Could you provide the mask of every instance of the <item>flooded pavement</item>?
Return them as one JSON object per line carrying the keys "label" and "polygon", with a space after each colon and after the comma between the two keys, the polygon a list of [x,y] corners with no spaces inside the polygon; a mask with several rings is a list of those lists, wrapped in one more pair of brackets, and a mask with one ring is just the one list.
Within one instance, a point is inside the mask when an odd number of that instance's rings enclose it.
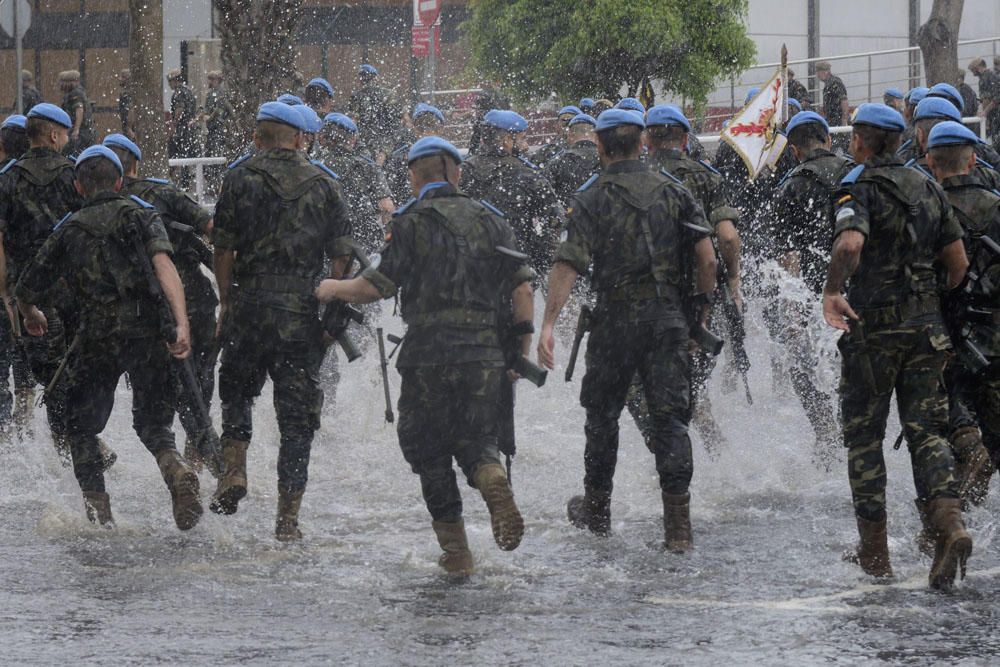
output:
{"label": "flooded pavement", "polygon": [[[625,417],[613,505],[613,536],[604,540],[572,528],[565,519],[565,500],[581,490],[583,435],[578,380],[566,385],[559,367],[543,390],[521,388],[514,487],[528,525],[523,545],[513,553],[500,552],[493,542],[484,505],[472,489],[464,489],[467,525],[479,572],[465,583],[448,583],[436,565],[438,551],[415,477],[401,459],[392,426],[384,424],[376,355],[342,368],[345,380],[314,444],[309,486],[302,509],[303,543],[283,546],[274,540],[276,433],[269,386],[257,406],[250,456],[250,494],[233,518],[206,514],[197,529],[182,535],[173,526],[167,492],[154,463],[130,431],[129,395],[123,383],[107,438],[120,457],[107,479],[118,528],[108,532],[87,524],[72,471],[61,466],[47,436],[2,447],[0,483],[0,639],[6,664],[97,663],[275,664],[279,663],[580,665],[605,663],[661,665],[931,663],[995,664],[1000,658],[1000,559],[996,543],[998,490],[968,517],[975,544],[969,578],[950,596],[926,590],[928,563],[912,542],[918,526],[907,452],[890,450],[898,428],[894,415],[888,431],[890,542],[897,581],[877,586],[840,555],[856,538],[843,459],[828,473],[812,465],[812,433],[795,397],[772,395],[767,339],[756,320],[748,324],[755,406],[747,407],[741,392],[725,395],[717,372],[710,389],[717,416],[732,445],[713,462],[695,437],[696,472],[691,494],[696,550],[689,557],[663,553],[660,498],[653,462],[630,420]],[[386,331],[400,334],[403,325],[386,317]],[[206,472],[201,477],[205,499],[214,485]],[[558,362],[565,363],[568,349],[557,346]]]}

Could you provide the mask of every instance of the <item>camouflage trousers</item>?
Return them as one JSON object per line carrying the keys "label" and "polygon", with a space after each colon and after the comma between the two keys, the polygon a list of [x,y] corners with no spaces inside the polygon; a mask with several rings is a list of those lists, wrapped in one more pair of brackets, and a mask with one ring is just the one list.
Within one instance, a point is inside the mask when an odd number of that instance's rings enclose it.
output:
{"label": "camouflage trousers", "polygon": [[[9,389],[8,378],[13,374],[13,385],[15,389],[34,389],[35,382],[30,370],[24,346],[14,335],[9,318],[0,313],[0,375],[0,428],[6,427],[11,421],[13,413],[13,396]],[[28,336],[27,332],[22,330],[22,336]]]}
{"label": "camouflage trousers", "polygon": [[83,492],[105,492],[102,459],[97,436],[104,430],[114,407],[115,392],[122,374],[127,373],[132,392],[132,411],[133,427],[140,440],[153,455],[175,446],[172,428],[174,413],[174,394],[169,380],[172,362],[163,342],[155,338],[130,338],[105,336],[97,338],[82,338],[79,346],[69,357],[62,382],[65,386],[67,435],[73,462],[74,474]]}
{"label": "camouflage trousers", "polygon": [[919,499],[925,501],[941,498],[958,498],[958,485],[954,476],[954,459],[945,437],[948,425],[948,407],[942,376],[950,343],[942,325],[901,326],[863,333],[857,326],[840,338],[838,345],[842,354],[842,374],[840,388],[845,445],[848,449],[848,472],[856,515],[870,521],[878,521],[885,517],[886,474],[883,445],[891,398],[895,390],[900,419],[911,458]]}
{"label": "camouflage trousers", "polygon": [[957,359],[953,359],[948,365],[945,376],[948,386],[950,413],[950,426],[952,430],[968,426],[978,427],[982,434],[982,440],[994,463],[1000,463],[1000,362],[994,358],[993,364],[986,372],[977,375],[971,372]]}
{"label": "camouflage trousers", "polygon": [[[191,361],[197,379],[202,391],[202,397],[206,406],[210,407],[215,388],[215,368],[218,355],[215,337],[216,319],[214,310],[193,309],[189,311],[189,321],[191,336]],[[195,404],[185,388],[177,364],[172,364],[173,375],[176,394],[176,410],[182,426],[189,440],[196,443],[199,430]]]}
{"label": "camouflage trousers", "polygon": [[655,457],[661,488],[665,493],[679,495],[687,492],[693,472],[691,445],[688,433],[690,413],[689,378],[690,368],[689,339],[687,329],[666,321],[630,322],[624,318],[606,317],[591,330],[586,352],[587,369],[581,387],[581,405],[586,408],[585,489],[611,494],[619,446],[619,419],[634,377],[638,376],[649,414],[648,445]]}
{"label": "camouflage trousers", "polygon": [[420,478],[423,498],[434,521],[456,522],[462,515],[462,501],[452,461],[457,462],[470,485],[475,471],[482,465],[501,462],[497,442],[500,387],[504,377],[504,369],[483,363],[474,362],[449,366],[400,367],[402,382],[398,406],[399,418],[397,432],[402,453],[406,461]]}
{"label": "camouflage trousers", "polygon": [[[24,356],[27,360],[32,375],[44,388],[50,384],[70,344],[75,331],[68,328],[60,310],[53,306],[44,306],[40,308],[47,318],[48,329],[45,335],[38,337],[27,335],[27,331],[22,322],[22,330],[25,334],[20,339]],[[66,416],[66,385],[64,377],[44,397],[47,418],[53,437],[64,437],[67,431]]]}
{"label": "camouflage trousers", "polygon": [[219,377],[219,395],[222,408],[222,437],[247,442],[252,439],[252,407],[269,376],[273,383],[273,402],[280,434],[280,442],[277,467],[279,489],[291,492],[304,491],[308,480],[308,467],[313,437],[319,426],[324,397],[319,384],[319,369],[325,351],[318,317],[283,312],[236,301],[224,325],[222,356]]}

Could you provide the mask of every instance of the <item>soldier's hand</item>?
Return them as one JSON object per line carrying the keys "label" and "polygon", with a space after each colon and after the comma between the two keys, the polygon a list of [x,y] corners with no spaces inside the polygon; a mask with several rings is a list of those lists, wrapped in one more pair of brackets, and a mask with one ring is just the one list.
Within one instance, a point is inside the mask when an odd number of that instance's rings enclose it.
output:
{"label": "soldier's hand", "polygon": [[36,306],[31,306],[29,311],[24,315],[24,323],[30,335],[35,336],[44,336],[47,332],[47,320],[45,315]]}
{"label": "soldier's hand", "polygon": [[513,370],[509,369],[507,371],[507,377],[510,382],[513,383],[517,382],[522,377],[518,373]]}
{"label": "soldier's hand", "polygon": [[336,285],[338,281],[333,279],[323,279],[315,290],[314,295],[321,304],[325,304],[333,301],[336,297]]}
{"label": "soldier's hand", "polygon": [[542,329],[537,347],[537,355],[539,365],[550,370],[554,369],[554,340],[553,329],[547,326]]}
{"label": "soldier's hand", "polygon": [[848,320],[859,320],[859,317],[842,294],[824,294],[823,301],[823,310],[824,318],[831,327],[844,331],[849,332],[850,328]]}
{"label": "soldier's hand", "polygon": [[179,325],[177,328],[177,336],[175,342],[166,344],[169,353],[176,359],[185,359],[190,355],[191,349],[189,328],[185,325]]}

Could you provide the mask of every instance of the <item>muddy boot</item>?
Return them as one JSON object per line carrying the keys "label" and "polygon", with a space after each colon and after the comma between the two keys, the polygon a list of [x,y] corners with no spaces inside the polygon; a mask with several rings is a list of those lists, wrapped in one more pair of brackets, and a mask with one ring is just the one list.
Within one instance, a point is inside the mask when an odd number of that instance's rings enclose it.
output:
{"label": "muddy boot", "polygon": [[573,496],[567,504],[567,513],[570,523],[579,529],[586,529],[597,535],[606,536],[610,534],[610,494],[597,492],[590,490],[585,490],[585,494],[581,496]]}
{"label": "muddy boot", "polygon": [[174,448],[162,450],[156,457],[157,464],[171,494],[174,520],[179,530],[189,530],[197,524],[203,512],[199,494],[200,487],[197,475]]}
{"label": "muddy boot", "polygon": [[218,486],[211,503],[210,508],[214,513],[225,515],[235,514],[238,508],[238,502],[247,494],[246,454],[249,442],[227,439],[222,440],[222,454],[224,471],[218,482]]}
{"label": "muddy boot", "polygon": [[298,526],[298,518],[304,491],[290,492],[279,490],[278,505],[275,533],[276,539],[283,542],[301,540],[303,536]]}
{"label": "muddy boot", "polygon": [[498,464],[487,464],[479,467],[473,475],[473,484],[480,492],[490,513],[492,530],[496,542],[501,549],[510,551],[516,549],[520,544],[524,531],[523,519],[515,503],[512,491],[503,468]]}
{"label": "muddy boot", "polygon": [[101,459],[101,466],[102,472],[106,471],[112,467],[117,460],[117,454],[99,437],[97,438]]}
{"label": "muddy boot", "polygon": [[664,547],[670,552],[680,554],[689,552],[693,547],[689,502],[690,494],[672,495],[661,493],[664,510],[663,520],[664,532]]}
{"label": "muddy boot", "polygon": [[186,438],[183,456],[196,472],[200,472],[204,467],[205,462],[195,442],[188,438]]}
{"label": "muddy boot", "polygon": [[935,552],[935,532],[930,523],[930,518],[927,509],[927,503],[918,499],[914,500],[921,521],[922,527],[915,540],[920,552],[929,557],[933,557]]}
{"label": "muddy boot", "polygon": [[35,390],[30,388],[20,388],[15,390],[15,401],[13,413],[13,419],[16,436],[21,439],[30,439],[34,437],[33,426]]}
{"label": "muddy boot", "polygon": [[966,573],[966,562],[972,550],[972,539],[966,531],[961,512],[961,501],[956,498],[939,498],[928,502],[928,509],[931,525],[936,533],[935,553],[929,578],[930,586],[935,589],[950,590],[960,569],[961,577],[964,580]]}
{"label": "muddy boot", "polygon": [[856,519],[860,540],[856,550],[845,554],[844,559],[860,565],[864,572],[874,577],[887,579],[893,577],[888,548],[886,520],[876,521],[869,521],[857,516]]}
{"label": "muddy boot", "polygon": [[456,522],[433,521],[432,525],[439,544],[444,553],[439,557],[438,564],[448,574],[462,577],[471,575],[474,571],[473,557],[469,549],[463,519]]}
{"label": "muddy boot", "polygon": [[109,494],[105,492],[84,492],[83,494],[85,505],[86,516],[91,523],[98,523],[102,526],[110,528],[114,527],[114,521],[111,510]]}
{"label": "muddy boot", "polygon": [[949,441],[955,454],[956,463],[955,470],[955,476],[960,485],[960,498],[964,501],[977,505],[981,504],[985,498],[988,491],[989,482],[995,470],[994,466],[987,450],[983,445],[979,430],[974,427],[962,427],[951,434]]}

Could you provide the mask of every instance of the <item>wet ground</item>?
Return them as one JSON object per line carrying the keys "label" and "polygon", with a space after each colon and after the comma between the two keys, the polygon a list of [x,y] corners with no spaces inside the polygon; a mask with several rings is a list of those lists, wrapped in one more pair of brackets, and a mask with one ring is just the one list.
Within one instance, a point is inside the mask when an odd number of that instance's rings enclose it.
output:
{"label": "wet ground", "polygon": [[[60,465],[47,436],[3,446],[0,486],[0,644],[5,664],[97,663],[278,664],[652,664],[996,664],[1000,659],[1000,561],[996,539],[998,491],[968,517],[976,543],[968,579],[950,596],[926,590],[928,563],[911,540],[918,527],[906,450],[889,453],[890,544],[898,580],[878,586],[839,556],[856,539],[843,464],[824,472],[811,463],[811,431],[794,397],[773,394],[767,346],[760,325],[750,322],[753,408],[739,394],[723,395],[718,373],[709,392],[731,445],[712,461],[695,437],[696,475],[692,488],[696,551],[687,557],[662,552],[661,507],[652,459],[625,418],[613,508],[613,537],[604,540],[576,530],[565,521],[565,501],[581,487],[583,438],[578,380],[566,385],[558,368],[544,389],[522,388],[518,407],[520,452],[514,464],[514,487],[528,524],[524,544],[511,554],[494,547],[483,503],[467,488],[466,519],[480,572],[463,584],[448,583],[435,565],[438,553],[416,480],[401,459],[392,427],[384,424],[377,358],[370,355],[347,368],[336,408],[328,411],[316,442],[302,517],[303,543],[283,546],[274,540],[276,432],[268,388],[256,407],[256,432],[250,455],[250,495],[233,518],[206,514],[199,527],[182,535],[172,525],[168,495],[152,460],[130,432],[129,394],[122,384],[116,414],[106,435],[121,457],[108,477],[118,528],[110,533],[87,524],[72,472]],[[402,325],[388,321],[387,331],[399,333]],[[207,473],[201,478],[206,491],[214,487]]]}

